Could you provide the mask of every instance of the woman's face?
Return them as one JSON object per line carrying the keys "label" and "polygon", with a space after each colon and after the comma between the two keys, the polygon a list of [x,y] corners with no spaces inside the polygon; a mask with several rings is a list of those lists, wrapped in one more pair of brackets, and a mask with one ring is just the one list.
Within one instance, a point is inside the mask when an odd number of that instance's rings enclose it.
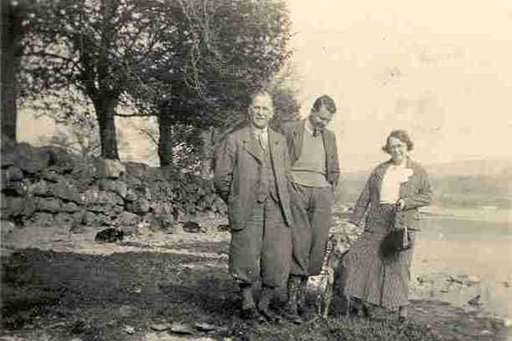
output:
{"label": "woman's face", "polygon": [[401,163],[408,155],[407,144],[399,139],[394,137],[390,137],[388,141],[388,150],[391,156],[393,162],[397,164]]}

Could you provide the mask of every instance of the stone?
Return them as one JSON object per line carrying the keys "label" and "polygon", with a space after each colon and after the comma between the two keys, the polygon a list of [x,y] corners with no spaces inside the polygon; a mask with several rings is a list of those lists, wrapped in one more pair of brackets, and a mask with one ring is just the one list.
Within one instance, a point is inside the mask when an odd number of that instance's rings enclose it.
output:
{"label": "stone", "polygon": [[80,163],[81,160],[76,156],[68,152],[65,148],[54,146],[45,146],[40,148],[40,150],[47,152],[50,157],[50,164],[57,172],[61,174],[68,173],[72,172],[76,164]]}
{"label": "stone", "polygon": [[143,198],[139,198],[137,201],[129,203],[126,205],[126,209],[131,212],[139,214],[143,214],[148,213],[150,209],[150,205],[148,200]]}
{"label": "stone", "polygon": [[479,276],[473,275],[451,275],[448,280],[452,282],[458,283],[464,285],[469,286],[477,284],[481,282],[481,278]]}
{"label": "stone", "polygon": [[3,218],[7,218],[17,216],[22,214],[24,206],[24,201],[25,201],[23,197],[15,196],[9,196],[2,194],[1,207],[1,213]]}
{"label": "stone", "polygon": [[217,230],[220,232],[225,232],[229,231],[229,224],[221,224],[217,226]]}
{"label": "stone", "polygon": [[182,227],[184,232],[193,233],[197,233],[201,232],[201,226],[196,222],[190,221],[186,221],[188,222],[183,223]]}
{"label": "stone", "polygon": [[160,230],[165,231],[169,233],[175,233],[175,225],[173,215],[150,213],[144,216],[144,221],[148,223],[150,229],[154,231]]}
{"label": "stone", "polygon": [[97,233],[95,237],[95,241],[97,242],[108,243],[112,243],[122,241],[124,237],[124,232],[115,228],[108,228]]}
{"label": "stone", "polygon": [[95,182],[98,178],[97,170],[94,162],[82,162],[76,164],[73,170],[70,175],[71,175],[79,190],[83,191],[90,188]]}
{"label": "stone", "polygon": [[12,195],[23,196],[27,194],[28,192],[28,185],[31,183],[26,179],[21,179],[23,180],[9,181],[3,181],[2,184],[2,188],[1,188],[4,193],[7,193]]}
{"label": "stone", "polygon": [[83,219],[83,223],[88,226],[92,226],[97,225],[100,220],[101,220],[99,216],[92,212],[88,211],[84,214]]}
{"label": "stone", "polygon": [[124,164],[126,168],[126,172],[130,175],[137,177],[144,177],[150,167],[147,164],[134,162],[126,162]]}
{"label": "stone", "polygon": [[83,209],[80,209],[80,210],[72,214],[73,216],[74,222],[74,226],[79,226],[79,225],[83,224],[85,215],[87,211]]}
{"label": "stone", "polygon": [[22,214],[27,217],[29,217],[33,215],[37,208],[36,201],[36,199],[32,197],[25,197],[25,201],[24,199]]}
{"label": "stone", "polygon": [[15,225],[13,222],[6,220],[0,220],[0,224],[1,236],[3,238],[13,231],[15,229]]}
{"label": "stone", "polygon": [[77,211],[79,210],[79,206],[74,202],[64,202],[61,207],[61,211],[64,212],[72,213]]}
{"label": "stone", "polygon": [[37,227],[49,227],[53,225],[54,223],[54,219],[52,214],[47,212],[36,212],[31,220],[30,219],[31,224]]}
{"label": "stone", "polygon": [[96,165],[97,169],[99,178],[106,178],[115,179],[119,178],[122,174],[126,173],[126,169],[125,165],[118,160],[104,159],[98,159]]}
{"label": "stone", "polygon": [[43,149],[33,147],[28,144],[23,142],[18,144],[11,148],[4,148],[2,151],[2,163],[15,166],[25,172],[35,174],[48,167],[50,159],[48,152]]}
{"label": "stone", "polygon": [[45,169],[41,171],[41,178],[47,181],[51,182],[56,183],[60,181],[62,177],[56,170],[48,168]]}
{"label": "stone", "polygon": [[6,169],[2,171],[2,175],[6,181],[18,181],[23,179],[24,177],[22,170],[17,167],[13,166],[11,166]]}
{"label": "stone", "polygon": [[99,184],[99,189],[102,190],[109,191],[118,194],[122,199],[126,198],[128,190],[128,187],[124,181],[118,180],[104,179],[100,179]]}
{"label": "stone", "polygon": [[173,205],[169,203],[165,202],[152,202],[151,205],[151,211],[158,215],[163,214],[169,214],[169,215],[173,213]]}
{"label": "stone", "polygon": [[135,328],[129,325],[125,325],[123,329],[124,332],[130,335],[131,335],[135,332]]}
{"label": "stone", "polygon": [[118,227],[119,230],[123,231],[124,235],[126,236],[130,236],[134,235],[138,233],[138,226],[136,225],[123,225]]}
{"label": "stone", "polygon": [[138,215],[133,213],[127,212],[121,212],[113,222],[114,227],[115,226],[135,226],[141,222],[142,218]]}
{"label": "stone", "polygon": [[30,194],[40,196],[47,196],[49,195],[50,187],[46,180],[40,180],[39,181],[30,185],[29,184],[28,193]]}
{"label": "stone", "polygon": [[74,225],[75,221],[73,215],[69,213],[61,212],[54,216],[54,220],[56,225],[62,227],[70,228]]}
{"label": "stone", "polygon": [[81,194],[81,199],[84,203],[89,204],[110,204],[114,205],[117,204],[121,205],[125,203],[122,198],[118,195],[112,192],[101,191],[96,189],[89,189]]}
{"label": "stone", "polygon": [[156,324],[152,324],[150,327],[152,330],[159,331],[159,332],[168,330],[170,327],[170,325],[168,324],[163,324],[165,323],[160,324],[154,323]]}
{"label": "stone", "polygon": [[56,213],[56,212],[60,212],[61,204],[60,200],[56,198],[49,197],[49,198],[36,197],[36,209],[39,211],[53,212]]}
{"label": "stone", "polygon": [[138,199],[138,195],[136,191],[133,189],[128,187],[126,195],[124,198],[126,201],[131,202],[136,201]]}
{"label": "stone", "polygon": [[51,186],[51,194],[56,197],[60,198],[64,200],[74,202],[78,204],[82,203],[82,199],[78,190],[75,186],[69,183],[60,182]]}
{"label": "stone", "polygon": [[190,325],[177,322],[174,322],[169,326],[170,332],[178,334],[185,334],[190,335],[195,334],[195,332],[194,328]]}

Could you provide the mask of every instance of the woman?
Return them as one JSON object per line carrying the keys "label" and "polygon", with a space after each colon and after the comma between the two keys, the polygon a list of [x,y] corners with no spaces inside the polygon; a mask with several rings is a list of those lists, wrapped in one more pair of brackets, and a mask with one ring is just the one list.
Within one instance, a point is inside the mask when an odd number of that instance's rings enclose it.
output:
{"label": "woman", "polygon": [[419,164],[410,159],[409,153],[413,148],[413,143],[405,130],[396,130],[391,132],[387,139],[386,145],[382,149],[390,155],[391,159],[377,166],[371,174],[356,204],[353,215],[350,221],[354,224],[360,226],[366,213],[365,227],[363,235],[354,243],[346,257],[346,265],[348,270],[347,287],[347,294],[357,300],[361,300],[364,304],[364,313],[369,317],[369,304],[377,305],[389,309],[399,308],[399,321],[405,321],[407,317],[408,293],[408,286],[410,278],[410,270],[414,247],[407,250],[386,255],[382,254],[380,250],[381,243],[393,225],[396,208],[402,209],[403,222],[408,228],[414,246],[415,231],[418,230],[419,211],[418,207],[430,205],[432,198],[432,192],[425,169]]}

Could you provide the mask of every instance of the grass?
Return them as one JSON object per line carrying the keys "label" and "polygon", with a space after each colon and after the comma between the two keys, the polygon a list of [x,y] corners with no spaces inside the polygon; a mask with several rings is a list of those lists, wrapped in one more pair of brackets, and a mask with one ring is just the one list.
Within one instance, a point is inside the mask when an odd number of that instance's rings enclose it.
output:
{"label": "grass", "polygon": [[[425,323],[414,321],[399,325],[393,317],[379,322],[333,316],[327,319],[316,318],[312,314],[310,322],[299,326],[286,322],[280,325],[254,325],[238,319],[238,294],[227,270],[227,257],[223,254],[227,246],[225,242],[183,243],[184,248],[202,250],[199,254],[182,254],[177,251],[173,253],[149,252],[148,248],[141,247],[139,252],[114,253],[110,255],[90,255],[67,252],[55,252],[36,249],[23,249],[2,260],[2,324],[6,334],[24,335],[28,340],[72,340],[78,337],[84,341],[146,340],[146,335],[153,332],[152,325],[160,323],[180,323],[194,327],[198,323],[207,323],[215,327],[212,332],[207,333],[196,330],[190,337],[195,338],[205,336],[218,340],[340,340],[344,341],[361,340],[397,341],[442,340],[442,330],[433,328]],[[127,326],[133,327],[135,333],[129,334],[124,331]]]}

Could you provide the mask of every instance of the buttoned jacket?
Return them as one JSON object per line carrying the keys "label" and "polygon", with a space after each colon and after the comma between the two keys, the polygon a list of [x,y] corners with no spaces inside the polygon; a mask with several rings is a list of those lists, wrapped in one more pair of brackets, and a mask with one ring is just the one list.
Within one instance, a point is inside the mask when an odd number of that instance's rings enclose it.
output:
{"label": "buttoned jacket", "polygon": [[[261,148],[250,127],[248,126],[229,134],[215,151],[214,170],[214,185],[217,192],[227,204],[230,226],[231,230],[242,230],[245,226],[248,219],[257,200],[258,189],[260,185],[263,163],[263,157]],[[291,225],[290,199],[289,188],[290,175],[289,170],[290,164],[285,137],[268,127],[268,144],[273,173],[277,187],[277,194],[279,198],[279,203],[283,211],[287,225]]]}
{"label": "buttoned jacket", "polygon": [[[432,201],[433,194],[427,173],[423,167],[418,163],[408,158],[406,161],[406,169],[410,169],[408,179],[400,184],[399,194],[399,198],[404,200],[405,205],[403,209],[403,221],[405,225],[414,230],[420,230],[419,221],[420,217],[418,208],[429,205]],[[354,211],[350,221],[356,225],[360,225],[364,218],[368,211],[367,219],[372,219],[372,211],[376,209],[380,203],[380,195],[384,176],[388,168],[392,164],[391,159],[377,166],[370,175],[362,192],[355,206]]]}

